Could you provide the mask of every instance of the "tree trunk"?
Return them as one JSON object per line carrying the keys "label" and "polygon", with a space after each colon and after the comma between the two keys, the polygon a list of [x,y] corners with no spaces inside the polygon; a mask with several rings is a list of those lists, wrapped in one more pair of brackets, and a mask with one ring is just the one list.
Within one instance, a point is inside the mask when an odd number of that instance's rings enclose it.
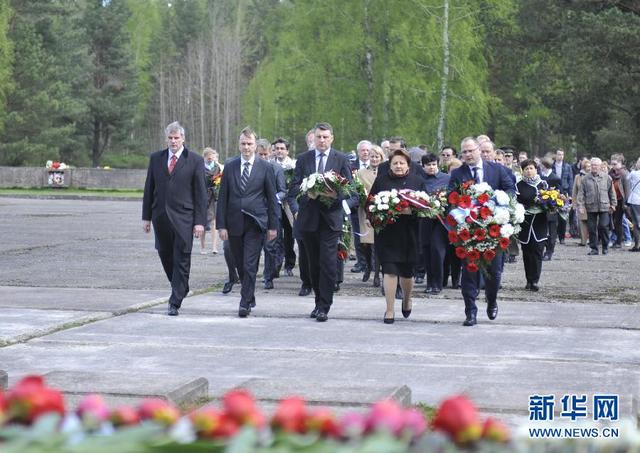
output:
{"label": "tree trunk", "polygon": [[449,0],[444,0],[443,25],[443,66],[441,82],[440,99],[440,111],[438,120],[437,137],[437,147],[439,151],[444,145],[444,141],[446,122],[446,114],[448,87],[449,67],[449,33],[448,29],[449,21]]}
{"label": "tree trunk", "polygon": [[371,29],[369,21],[369,1],[365,0],[364,5],[364,21],[365,43],[365,64],[364,71],[368,89],[368,93],[365,99],[365,119],[368,137],[373,137],[373,124],[374,92],[373,65],[373,53],[369,44],[369,40],[371,35]]}

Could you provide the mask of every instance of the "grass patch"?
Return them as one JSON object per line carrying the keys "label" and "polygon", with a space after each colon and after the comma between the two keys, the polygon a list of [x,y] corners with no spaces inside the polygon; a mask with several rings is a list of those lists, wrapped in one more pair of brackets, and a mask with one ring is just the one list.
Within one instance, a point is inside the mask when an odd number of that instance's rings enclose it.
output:
{"label": "grass patch", "polygon": [[427,421],[430,422],[433,418],[436,412],[436,408],[432,406],[430,406],[424,403],[417,403],[413,405],[413,407],[422,412],[422,413]]}
{"label": "grass patch", "polygon": [[9,196],[30,196],[39,197],[76,196],[109,197],[131,197],[142,198],[143,194],[143,190],[93,189],[68,188],[10,188],[6,189],[0,189],[0,195]]}

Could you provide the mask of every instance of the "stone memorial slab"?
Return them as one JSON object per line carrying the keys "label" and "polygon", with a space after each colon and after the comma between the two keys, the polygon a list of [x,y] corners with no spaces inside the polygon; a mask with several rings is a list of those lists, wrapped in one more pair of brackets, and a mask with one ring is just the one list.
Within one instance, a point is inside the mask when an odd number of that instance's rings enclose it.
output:
{"label": "stone memorial slab", "polygon": [[206,401],[208,397],[209,385],[207,379],[200,377],[188,377],[157,373],[109,372],[52,371],[44,375],[47,384],[62,391],[65,395],[65,398],[72,406],[88,394],[98,393],[104,396],[110,407],[121,404],[136,404],[146,398],[160,398],[168,401],[180,407],[190,407],[201,404]]}

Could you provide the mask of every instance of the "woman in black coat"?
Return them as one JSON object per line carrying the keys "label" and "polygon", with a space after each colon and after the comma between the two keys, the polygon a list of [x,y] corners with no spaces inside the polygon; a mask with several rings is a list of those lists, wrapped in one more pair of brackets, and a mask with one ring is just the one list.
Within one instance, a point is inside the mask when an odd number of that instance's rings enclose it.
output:
{"label": "woman in black coat", "polygon": [[541,272],[544,245],[548,235],[548,228],[547,215],[544,211],[532,213],[535,209],[535,201],[539,194],[539,189],[547,189],[548,185],[538,174],[535,161],[528,159],[521,162],[522,174],[522,180],[516,184],[518,201],[524,205],[526,211],[519,235],[519,240],[522,245],[523,260],[527,284],[524,288],[535,292],[539,290],[538,284]]}
{"label": "woman in black coat", "polygon": [[[384,317],[384,322],[390,324],[394,322],[395,296],[398,277],[403,291],[402,312],[405,318],[409,317],[412,309],[411,294],[413,283],[413,271],[418,259],[418,220],[415,215],[411,215],[410,209],[406,208],[401,214],[396,223],[388,225],[381,231],[375,234],[374,242],[377,255],[384,275],[383,282],[387,307]],[[411,160],[408,153],[403,150],[397,150],[392,153],[388,172],[379,172],[372,186],[370,194],[374,195],[382,191],[409,189],[416,190],[425,190],[424,178],[415,172],[410,172]]]}

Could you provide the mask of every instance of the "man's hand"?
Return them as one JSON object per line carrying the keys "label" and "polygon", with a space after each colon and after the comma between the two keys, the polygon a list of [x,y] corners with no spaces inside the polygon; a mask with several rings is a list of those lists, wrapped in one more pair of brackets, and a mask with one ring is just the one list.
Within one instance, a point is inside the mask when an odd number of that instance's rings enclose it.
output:
{"label": "man's hand", "polygon": [[151,222],[146,220],[143,220],[143,226],[142,224],[143,230],[143,232],[148,233],[150,232],[151,228]]}
{"label": "man's hand", "polygon": [[195,238],[200,238],[204,233],[204,226],[202,225],[195,225],[193,229],[193,234]]}
{"label": "man's hand", "polygon": [[400,212],[401,215],[410,215],[412,214],[411,209],[410,207],[405,207],[407,208],[403,208]]}
{"label": "man's hand", "polygon": [[228,233],[227,229],[219,229],[218,231],[220,239],[224,241],[228,240]]}
{"label": "man's hand", "polygon": [[277,230],[268,230],[267,233],[267,241],[269,242],[273,240],[277,237]]}
{"label": "man's hand", "polygon": [[330,198],[336,199],[337,197],[337,192],[333,190],[329,191],[327,191],[323,192],[323,195]]}

